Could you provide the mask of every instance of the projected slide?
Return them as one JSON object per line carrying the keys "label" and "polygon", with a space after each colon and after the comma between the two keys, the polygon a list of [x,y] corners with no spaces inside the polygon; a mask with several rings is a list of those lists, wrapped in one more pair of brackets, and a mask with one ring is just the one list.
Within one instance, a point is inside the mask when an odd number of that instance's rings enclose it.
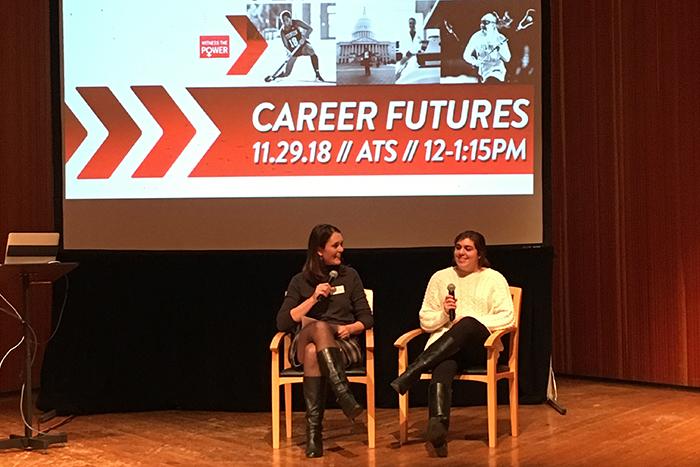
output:
{"label": "projected slide", "polygon": [[540,29],[539,0],[471,0],[293,1],[267,2],[207,0],[202,2],[154,0],[62,0],[63,124],[66,199],[139,199],[511,195],[533,195],[539,143]]}

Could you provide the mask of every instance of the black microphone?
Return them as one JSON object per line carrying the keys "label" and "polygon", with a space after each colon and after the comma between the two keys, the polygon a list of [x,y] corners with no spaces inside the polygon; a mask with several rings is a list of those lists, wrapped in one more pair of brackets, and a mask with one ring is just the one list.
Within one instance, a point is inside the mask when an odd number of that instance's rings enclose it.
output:
{"label": "black microphone", "polygon": [[[455,285],[451,283],[447,285],[447,287],[449,295],[454,298],[455,296]],[[450,308],[449,310],[448,308],[449,320],[453,322],[456,316],[456,311],[454,308]]]}
{"label": "black microphone", "polygon": [[[335,270],[331,270],[329,273],[328,283],[330,284],[338,275],[338,272]],[[320,295],[316,301],[321,302],[327,299],[329,297],[323,296],[325,295]]]}

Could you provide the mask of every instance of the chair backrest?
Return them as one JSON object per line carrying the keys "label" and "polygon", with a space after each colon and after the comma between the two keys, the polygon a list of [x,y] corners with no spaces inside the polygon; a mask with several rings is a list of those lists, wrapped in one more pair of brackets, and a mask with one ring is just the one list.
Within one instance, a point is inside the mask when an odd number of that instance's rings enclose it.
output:
{"label": "chair backrest", "polygon": [[510,345],[509,366],[511,370],[517,370],[517,359],[519,347],[519,340],[520,320],[521,308],[522,288],[510,286],[510,290],[511,296],[513,300],[514,320],[516,329],[515,332],[510,333]]}
{"label": "chair backrest", "polygon": [[371,289],[364,289],[365,294],[371,311],[373,315],[373,290]]}
{"label": "chair backrest", "polygon": [[[374,346],[374,337],[373,328],[365,329],[365,346],[373,350]],[[373,315],[373,290],[369,289],[364,289],[364,290],[368,304]]]}

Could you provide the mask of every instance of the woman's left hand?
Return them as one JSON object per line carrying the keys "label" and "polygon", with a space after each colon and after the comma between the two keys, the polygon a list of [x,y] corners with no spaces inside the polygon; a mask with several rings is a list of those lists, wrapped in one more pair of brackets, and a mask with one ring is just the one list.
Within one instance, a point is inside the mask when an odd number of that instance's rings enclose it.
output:
{"label": "woman's left hand", "polygon": [[343,339],[347,339],[349,338],[351,334],[349,325],[339,325],[337,329],[336,333],[339,338]]}

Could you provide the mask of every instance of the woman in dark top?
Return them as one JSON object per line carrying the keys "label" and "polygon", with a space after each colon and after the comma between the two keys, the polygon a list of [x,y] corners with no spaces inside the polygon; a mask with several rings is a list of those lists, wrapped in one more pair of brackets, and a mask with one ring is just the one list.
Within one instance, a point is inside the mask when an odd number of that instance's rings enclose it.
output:
{"label": "woman in dark top", "polygon": [[363,410],[352,395],[344,369],[362,360],[362,351],[356,336],[373,325],[373,319],[360,277],[354,269],[342,264],[343,236],[338,228],[328,224],[321,224],[314,227],[310,233],[306,260],[302,272],[294,276],[290,282],[285,298],[277,315],[277,326],[280,331],[296,332],[290,350],[290,359],[295,366],[303,365],[304,377],[303,388],[306,405],[306,457],[319,457],[323,455],[322,436],[322,422],[326,395],[325,388],[330,385],[343,412],[350,419],[356,418]]}

